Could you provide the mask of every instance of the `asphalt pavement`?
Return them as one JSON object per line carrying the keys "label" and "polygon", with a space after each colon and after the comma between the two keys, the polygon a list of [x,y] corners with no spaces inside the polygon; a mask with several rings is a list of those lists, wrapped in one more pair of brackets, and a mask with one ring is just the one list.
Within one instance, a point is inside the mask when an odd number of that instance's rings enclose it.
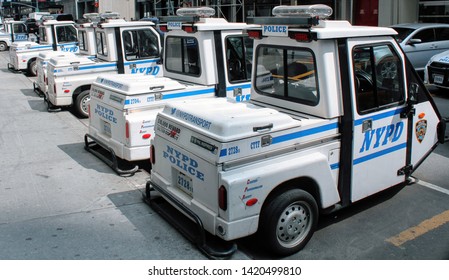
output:
{"label": "asphalt pavement", "polygon": [[[208,258],[141,200],[148,174],[144,169],[129,177],[121,177],[95,156],[84,150],[84,136],[88,129],[88,119],[78,119],[70,110],[48,113],[45,101],[33,91],[33,79],[21,73],[13,73],[7,69],[8,52],[1,52],[0,58],[0,260],[204,260]],[[415,184],[382,193],[346,209],[320,219],[319,227],[312,239],[301,252],[285,258],[289,260],[380,260],[449,259],[449,171],[449,143],[440,146],[423,164],[415,174],[417,180]],[[232,260],[273,259],[258,250],[257,244],[251,239],[243,239],[238,242],[239,250],[232,256]],[[420,226],[426,230],[420,235],[413,235],[400,244],[391,241],[425,222],[436,222],[434,227]],[[436,97],[440,99],[444,116],[449,114],[449,99],[442,94]]]}

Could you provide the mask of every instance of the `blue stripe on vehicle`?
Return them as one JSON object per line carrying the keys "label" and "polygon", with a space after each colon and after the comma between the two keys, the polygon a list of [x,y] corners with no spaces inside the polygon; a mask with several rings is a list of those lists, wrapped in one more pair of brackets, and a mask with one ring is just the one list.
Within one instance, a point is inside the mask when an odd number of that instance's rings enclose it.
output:
{"label": "blue stripe on vehicle", "polygon": [[363,118],[356,120],[355,119],[354,126],[362,125],[361,124],[366,120],[372,119],[374,121],[390,117],[397,115],[404,111],[404,108],[400,108],[398,109],[386,112],[368,117]]}
{"label": "blue stripe on vehicle", "polygon": [[238,88],[246,89],[251,88],[251,84],[249,83],[244,83],[246,84],[241,84],[233,86],[230,86],[226,88],[226,91],[230,91],[235,89]]}
{"label": "blue stripe on vehicle", "polygon": [[183,92],[172,94],[163,95],[163,100],[177,98],[191,96],[206,94],[215,92],[215,89],[213,88],[210,88],[206,89],[194,91],[191,91]]}
{"label": "blue stripe on vehicle", "polygon": [[156,63],[160,61],[160,59],[152,59],[148,60],[142,60],[132,61],[124,62],[125,67],[126,66],[134,64],[141,64],[152,63]]}
{"label": "blue stripe on vehicle", "polygon": [[370,154],[353,160],[353,165],[356,165],[373,159],[392,153],[406,148],[407,144],[405,141],[404,143],[385,149],[381,151]]}
{"label": "blue stripe on vehicle", "polygon": [[292,133],[284,135],[273,137],[272,142],[272,144],[275,144],[295,139],[320,133],[339,128],[338,127],[338,123],[332,123],[323,126],[315,127],[316,128],[307,129]]}
{"label": "blue stripe on vehicle", "polygon": [[333,164],[330,165],[331,170],[339,169],[339,163],[335,163]]}
{"label": "blue stripe on vehicle", "polygon": [[98,69],[100,68],[115,67],[117,66],[117,63],[110,63],[106,64],[101,64],[95,65],[81,66],[80,65],[79,70]]}

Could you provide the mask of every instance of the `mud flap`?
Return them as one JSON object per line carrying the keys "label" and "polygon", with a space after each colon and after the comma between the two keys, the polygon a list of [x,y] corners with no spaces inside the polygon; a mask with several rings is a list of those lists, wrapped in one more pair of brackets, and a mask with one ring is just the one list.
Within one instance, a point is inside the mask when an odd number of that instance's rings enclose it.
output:
{"label": "mud flap", "polygon": [[40,89],[36,83],[37,82],[33,82],[33,91],[40,97],[45,97],[45,95]]}
{"label": "mud flap", "polygon": [[[168,193],[162,189],[147,181],[146,186],[145,193],[143,197],[144,202],[146,203],[174,227],[190,241],[196,245],[200,250],[203,253],[210,259],[228,259],[237,251],[237,245],[233,242],[225,241],[207,232],[204,228],[201,220],[198,216],[176,200]],[[190,219],[174,207],[166,200],[164,198],[168,199],[173,203],[187,215],[192,219]],[[157,191],[165,197],[151,195],[152,191],[155,195]]]}
{"label": "mud flap", "polygon": [[[127,175],[130,176],[138,171],[139,167],[136,165],[128,169],[123,169],[119,168],[118,158],[116,156],[114,151],[110,148],[101,144],[101,142],[96,139],[89,134],[85,134],[84,138],[85,144],[85,150],[93,154],[104,162],[114,170],[118,175],[123,176]],[[89,138],[93,140],[94,141],[89,141]]]}
{"label": "mud flap", "polygon": [[446,135],[448,131],[447,130],[447,123],[449,123],[449,118],[443,118],[438,125],[437,129],[438,133],[438,139],[440,143],[442,143],[449,142],[449,136],[447,135]]}
{"label": "mud flap", "polygon": [[22,73],[22,71],[20,70],[16,70],[14,66],[15,65],[10,64],[12,63],[7,63],[7,69],[11,71],[11,72],[18,73]]}

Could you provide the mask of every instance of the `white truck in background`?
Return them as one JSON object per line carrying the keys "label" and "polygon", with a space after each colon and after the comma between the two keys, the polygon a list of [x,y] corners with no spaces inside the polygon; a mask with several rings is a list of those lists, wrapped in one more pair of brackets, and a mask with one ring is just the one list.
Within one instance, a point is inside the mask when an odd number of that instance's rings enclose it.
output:
{"label": "white truck in background", "polygon": [[26,25],[23,21],[16,21],[9,19],[7,19],[3,22],[4,30],[0,32],[0,51],[5,51],[15,42],[28,41],[29,37]]}
{"label": "white truck in background", "polygon": [[80,117],[84,118],[88,117],[88,105],[90,98],[89,92],[92,84],[100,74],[125,74],[129,73],[136,74],[142,73],[148,75],[161,76],[163,72],[160,57],[162,51],[160,34],[155,30],[155,26],[153,22],[136,21],[128,22],[120,18],[118,14],[110,13],[101,15],[101,20],[97,25],[95,31],[96,49],[97,53],[94,59],[85,56],[65,57],[55,57],[50,59],[47,66],[47,76],[48,86],[46,100],[50,110],[61,107],[68,107],[72,106]]}
{"label": "white truck in background", "polygon": [[[152,140],[151,151],[152,170],[146,188],[145,200],[158,212],[194,241],[203,252],[212,258],[227,258],[236,250],[235,240],[256,234],[262,249],[278,256],[290,255],[302,249],[311,238],[316,228],[320,213],[330,213],[388,188],[408,183],[410,176],[438,144],[447,141],[445,134],[446,120],[442,119],[430,95],[395,39],[396,32],[391,28],[352,26],[349,22],[322,19],[331,15],[333,9],[324,5],[280,6],[273,9],[274,17],[249,18],[249,23],[258,24],[258,28],[248,28],[247,33],[254,41],[251,101],[244,103],[229,102],[224,99],[185,100],[168,103],[155,120],[155,136]],[[269,71],[272,82],[270,87],[257,78],[261,70]],[[383,72],[385,62],[393,71]]]}
{"label": "white truck in background", "polygon": [[[163,62],[164,77],[151,77],[127,75],[100,75],[91,88],[89,131],[85,138],[85,148],[100,158],[113,168],[119,175],[130,175],[137,171],[139,161],[149,162],[149,141],[153,136],[156,115],[169,100],[182,99],[190,100],[202,97],[226,97],[238,101],[250,100],[250,78],[252,51],[252,41],[241,31],[249,25],[242,23],[231,23],[221,18],[211,18],[215,11],[211,8],[204,7],[200,8],[182,8],[177,11],[178,16],[163,18],[161,28],[166,31]],[[124,162],[123,166],[118,166]]]}
{"label": "white truck in background", "polygon": [[66,18],[57,19],[53,16],[44,16],[39,23],[39,29],[38,42],[16,42],[10,46],[10,61],[8,64],[8,69],[14,71],[26,71],[31,76],[36,76],[37,72],[37,58],[39,53],[57,51],[72,52],[76,53],[79,51],[78,42],[78,32],[73,21],[63,20]]}
{"label": "white truck in background", "polygon": [[95,59],[97,51],[95,37],[95,28],[100,19],[100,14],[96,13],[83,14],[83,19],[76,25],[78,30],[79,53],[58,51],[48,52],[41,52],[37,58],[36,68],[37,66],[36,75],[36,80],[33,84],[34,91],[39,95],[46,98],[48,86],[47,75],[47,65],[50,59],[56,57],[77,56],[75,55],[85,56],[91,59]]}

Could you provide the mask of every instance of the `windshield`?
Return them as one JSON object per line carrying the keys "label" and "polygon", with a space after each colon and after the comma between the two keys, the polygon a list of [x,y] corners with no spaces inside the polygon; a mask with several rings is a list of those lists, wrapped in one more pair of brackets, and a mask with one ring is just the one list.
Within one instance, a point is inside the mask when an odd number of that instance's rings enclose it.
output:
{"label": "windshield", "polygon": [[393,27],[394,30],[398,32],[398,35],[396,36],[396,40],[400,43],[415,30],[415,29],[399,27]]}

